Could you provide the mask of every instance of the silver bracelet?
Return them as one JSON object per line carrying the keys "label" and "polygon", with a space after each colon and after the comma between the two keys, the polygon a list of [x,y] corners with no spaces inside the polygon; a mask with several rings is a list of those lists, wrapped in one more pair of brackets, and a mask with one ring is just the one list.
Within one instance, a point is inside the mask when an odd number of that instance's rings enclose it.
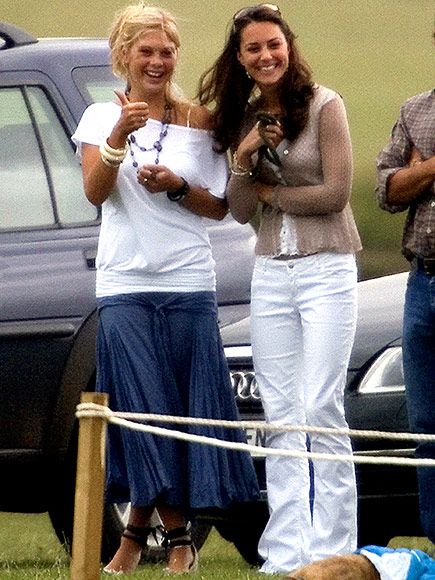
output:
{"label": "silver bracelet", "polygon": [[231,173],[234,175],[239,176],[252,175],[252,169],[250,168],[246,168],[239,164],[237,155],[237,151],[235,151],[233,157],[233,162],[231,168]]}
{"label": "silver bracelet", "polygon": [[240,169],[240,166],[235,166],[237,167],[232,166],[230,171],[232,175],[241,176],[247,176],[247,175],[251,176],[252,174],[251,170],[239,170],[241,171],[237,170]]}

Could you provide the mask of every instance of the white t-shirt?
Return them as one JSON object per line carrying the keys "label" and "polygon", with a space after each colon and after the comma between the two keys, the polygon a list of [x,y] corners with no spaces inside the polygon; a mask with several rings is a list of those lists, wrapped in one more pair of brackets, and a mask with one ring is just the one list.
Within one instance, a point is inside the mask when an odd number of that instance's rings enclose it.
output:
{"label": "white t-shirt", "polygon": [[[214,261],[204,219],[194,214],[178,203],[169,200],[165,192],[154,194],[147,192],[146,188],[138,183],[132,157],[129,151],[118,172],[116,190],[102,203],[102,220],[97,257],[97,287],[96,292],[98,297],[124,293],[150,291],[209,291],[215,289]],[[214,151],[212,135],[208,131],[170,124],[165,137],[161,141],[162,147],[158,164],[169,167],[173,172],[187,180],[190,185],[207,189],[217,198],[224,198],[228,174],[227,157]],[[72,138],[77,147],[77,155],[81,158],[81,144],[85,143],[99,146],[109,135],[120,115],[120,106],[113,102],[92,104],[86,110]],[[135,132],[137,143],[144,148],[151,148],[159,137],[162,127],[161,121],[149,119],[145,127]],[[144,151],[133,145],[135,160],[141,165],[155,163],[156,150]]]}

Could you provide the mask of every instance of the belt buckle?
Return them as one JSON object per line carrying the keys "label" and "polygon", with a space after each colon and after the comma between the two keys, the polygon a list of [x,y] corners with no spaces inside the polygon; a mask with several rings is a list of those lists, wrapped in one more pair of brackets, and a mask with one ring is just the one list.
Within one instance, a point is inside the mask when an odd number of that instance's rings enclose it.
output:
{"label": "belt buckle", "polygon": [[427,275],[435,275],[435,258],[424,258],[422,259],[423,269]]}

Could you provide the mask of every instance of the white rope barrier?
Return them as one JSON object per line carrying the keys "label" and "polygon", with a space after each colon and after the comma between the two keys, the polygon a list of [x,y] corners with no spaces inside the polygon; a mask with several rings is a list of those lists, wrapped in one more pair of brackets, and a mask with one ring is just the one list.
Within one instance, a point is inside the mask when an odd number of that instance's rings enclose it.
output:
{"label": "white rope barrier", "polygon": [[129,420],[142,421],[157,421],[163,423],[170,423],[186,425],[218,426],[228,428],[244,429],[248,427],[265,431],[289,432],[302,431],[307,433],[334,434],[344,435],[355,437],[379,439],[402,440],[428,442],[435,441],[435,435],[431,434],[420,434],[408,432],[397,433],[384,431],[362,430],[358,430],[343,428],[316,427],[305,425],[300,425],[294,426],[286,424],[268,423],[261,421],[237,421],[197,418],[175,416],[154,414],[148,414],[125,412],[114,412],[109,409],[92,404],[82,404],[77,406],[77,411],[76,415],[79,419],[82,413],[87,414],[93,411],[103,413],[105,417],[117,417]]}
{"label": "white rope barrier", "polygon": [[138,423],[131,420],[168,422],[189,425],[195,425],[218,426],[232,428],[244,428],[249,427],[269,431],[298,431],[334,434],[365,437],[401,439],[425,441],[435,441],[435,435],[406,433],[396,433],[361,430],[322,428],[303,426],[278,425],[256,421],[234,421],[179,417],[153,414],[115,413],[107,407],[91,403],[83,403],[78,405],[76,414],[77,418],[86,417],[97,417],[104,418],[107,422],[129,429],[175,439],[234,450],[246,451],[255,456],[262,457],[270,455],[312,459],[319,460],[352,462],[358,464],[385,464],[405,466],[435,467],[435,459],[406,458],[387,456],[321,454],[307,451],[303,452],[285,449],[268,448],[239,442],[231,442],[201,435],[190,434],[176,430]]}

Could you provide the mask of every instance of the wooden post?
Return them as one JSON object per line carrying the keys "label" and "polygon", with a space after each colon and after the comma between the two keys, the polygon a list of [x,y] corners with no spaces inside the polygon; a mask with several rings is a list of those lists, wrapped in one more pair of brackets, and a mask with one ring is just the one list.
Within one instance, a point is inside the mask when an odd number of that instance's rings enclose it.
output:
{"label": "wooden post", "polygon": [[[79,433],[74,518],[71,572],[71,580],[98,580],[100,576],[100,564],[103,512],[103,501],[105,472],[106,419],[98,417],[81,417],[79,421]],[[107,406],[109,397],[103,393],[82,393],[81,403],[94,403]]]}

